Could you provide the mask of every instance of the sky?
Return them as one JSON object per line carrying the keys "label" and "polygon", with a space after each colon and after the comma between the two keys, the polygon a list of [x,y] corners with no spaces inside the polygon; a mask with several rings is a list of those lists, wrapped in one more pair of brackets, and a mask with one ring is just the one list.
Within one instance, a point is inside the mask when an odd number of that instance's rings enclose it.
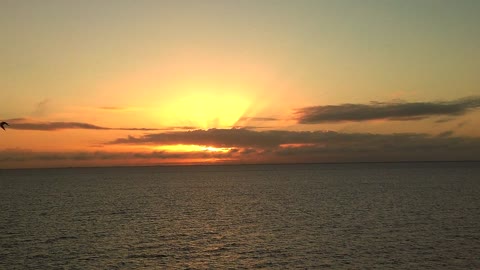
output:
{"label": "sky", "polygon": [[261,0],[190,0],[160,1],[136,0],[69,1],[58,0],[32,1],[1,0],[0,5],[0,120],[10,124],[0,131],[0,168],[156,165],[189,164],[238,164],[271,163],[435,161],[480,160],[480,5],[476,0],[443,1],[439,0],[337,0]]}

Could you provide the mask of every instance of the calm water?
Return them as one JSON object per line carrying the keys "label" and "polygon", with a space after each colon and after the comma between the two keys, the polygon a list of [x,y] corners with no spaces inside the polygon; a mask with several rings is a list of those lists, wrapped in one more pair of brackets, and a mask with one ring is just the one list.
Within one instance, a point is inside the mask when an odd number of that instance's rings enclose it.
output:
{"label": "calm water", "polygon": [[368,269],[480,269],[480,163],[401,163],[391,164],[282,165],[111,168],[20,170],[0,170],[0,269],[206,269]]}

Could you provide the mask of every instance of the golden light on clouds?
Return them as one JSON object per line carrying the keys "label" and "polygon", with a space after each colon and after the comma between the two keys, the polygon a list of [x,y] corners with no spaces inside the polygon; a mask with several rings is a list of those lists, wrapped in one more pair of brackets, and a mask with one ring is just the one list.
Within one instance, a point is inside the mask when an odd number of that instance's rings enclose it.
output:
{"label": "golden light on clouds", "polygon": [[209,146],[195,145],[191,145],[178,144],[174,145],[166,145],[156,146],[152,148],[155,150],[165,151],[172,152],[223,152],[223,153],[227,152],[231,150],[231,148],[224,148]]}

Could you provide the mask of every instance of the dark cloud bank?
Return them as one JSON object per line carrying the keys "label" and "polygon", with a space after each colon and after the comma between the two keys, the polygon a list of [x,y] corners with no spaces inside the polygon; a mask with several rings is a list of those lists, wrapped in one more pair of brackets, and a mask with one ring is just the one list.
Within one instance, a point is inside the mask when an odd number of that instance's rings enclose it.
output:
{"label": "dark cloud bank", "polygon": [[291,162],[368,161],[435,160],[480,160],[480,139],[467,137],[452,137],[453,133],[448,131],[436,136],[424,134],[407,133],[399,134],[340,133],[331,131],[256,131],[244,129],[212,129],[181,132],[170,132],[154,134],[148,134],[137,137],[130,136],[125,138],[119,138],[109,144],[159,145],[170,144],[192,144],[243,149],[243,156],[247,152],[261,158]]}
{"label": "dark cloud bank", "polygon": [[480,97],[471,97],[447,102],[413,102],[415,103],[399,102],[386,103],[380,102],[374,102],[370,104],[352,104],[330,105],[301,108],[296,111],[298,122],[302,124],[312,124],[332,122],[353,121],[382,120],[419,120],[434,116],[457,116],[462,115],[472,110],[480,107]]}
{"label": "dark cloud bank", "polygon": [[316,162],[379,162],[402,161],[447,161],[480,160],[480,139],[469,137],[454,137],[452,132],[447,131],[436,136],[424,134],[380,134],[358,133],[349,134],[330,131],[316,131],[312,132],[302,131],[256,131],[244,129],[211,129],[187,131],[171,132],[133,136],[117,139],[106,144],[111,146],[127,144],[136,145],[149,145],[154,146],[161,145],[190,144],[231,148],[226,152],[213,152],[205,151],[197,152],[175,153],[163,151],[140,152],[111,152],[107,151],[85,152],[34,152],[14,149],[0,151],[0,163],[15,163],[25,161],[71,161],[71,163],[89,161],[111,161],[115,162],[125,160],[158,160],[158,164],[162,164],[162,160],[205,159],[215,159],[228,163],[293,163]]}

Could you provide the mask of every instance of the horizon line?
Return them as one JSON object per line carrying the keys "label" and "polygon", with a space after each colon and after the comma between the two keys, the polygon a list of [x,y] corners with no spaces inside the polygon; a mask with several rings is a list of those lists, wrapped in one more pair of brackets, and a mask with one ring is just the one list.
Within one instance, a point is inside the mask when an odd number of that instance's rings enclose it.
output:
{"label": "horizon line", "polygon": [[353,164],[385,164],[418,163],[473,163],[480,162],[480,158],[479,160],[434,160],[392,161],[355,161],[321,162],[313,162],[285,163],[278,162],[276,163],[209,163],[173,164],[138,165],[134,165],[92,166],[67,166],[45,167],[36,167],[14,168],[0,168],[0,171],[5,170],[31,170],[54,169],[94,169],[98,168],[102,169],[109,168],[131,168],[136,167],[140,168],[151,167],[202,167],[225,166],[260,166],[291,165],[330,165]]}

